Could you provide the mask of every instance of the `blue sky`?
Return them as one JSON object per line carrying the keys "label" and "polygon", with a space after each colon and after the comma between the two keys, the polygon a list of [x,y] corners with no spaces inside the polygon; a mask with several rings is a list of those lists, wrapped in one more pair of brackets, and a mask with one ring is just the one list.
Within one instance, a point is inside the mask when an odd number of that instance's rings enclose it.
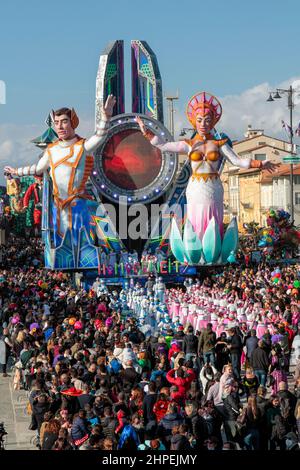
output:
{"label": "blue sky", "polygon": [[[94,117],[95,80],[100,53],[110,40],[122,39],[126,40],[127,81],[129,86],[130,74],[129,48],[131,39],[142,39],[147,41],[157,56],[163,82],[163,90],[167,93],[175,93],[179,89],[180,99],[177,105],[177,126],[187,125],[183,113],[188,98],[196,92],[205,89],[224,99],[228,114],[231,110],[230,96],[239,97],[249,90],[260,88],[261,97],[268,89],[291,79],[300,77],[299,48],[299,32],[300,2],[296,0],[287,0],[283,3],[270,0],[253,0],[249,2],[234,0],[208,2],[201,0],[151,0],[147,3],[143,0],[87,0],[79,2],[69,1],[11,0],[0,3],[0,80],[4,80],[7,88],[6,105],[0,105],[0,160],[4,161],[11,154],[30,151],[30,146],[20,147],[20,140],[27,141],[44,130],[44,121],[50,109],[65,105],[74,106],[85,125],[84,130],[89,129]],[[249,99],[245,105],[245,119],[256,120],[258,126],[260,117],[251,114]],[[264,105],[262,123],[266,121],[271,108]],[[10,142],[1,157],[1,144],[5,139]],[[226,126],[233,119],[227,116]],[[18,159],[23,159],[23,155],[18,154]],[[231,115],[236,118],[237,111]]]}
{"label": "blue sky", "polygon": [[143,0],[120,0],[106,1],[89,0],[78,2],[67,0],[35,1],[12,0],[1,2],[0,53],[0,79],[5,80],[7,87],[7,105],[0,108],[0,121],[19,123],[36,122],[43,119],[49,108],[69,104],[75,105],[83,116],[90,117],[94,110],[95,77],[100,53],[110,39],[124,39],[127,43],[127,53],[130,39],[146,39],[157,55],[165,91],[173,93],[179,88],[180,98],[179,106],[184,107],[188,97],[199,89],[209,89],[218,96],[235,94],[262,82],[276,83],[298,74],[300,66],[296,64],[299,51],[299,31],[300,1],[290,1],[283,2],[256,0],[246,2],[233,0],[212,2],[197,0],[149,0],[148,4]]}

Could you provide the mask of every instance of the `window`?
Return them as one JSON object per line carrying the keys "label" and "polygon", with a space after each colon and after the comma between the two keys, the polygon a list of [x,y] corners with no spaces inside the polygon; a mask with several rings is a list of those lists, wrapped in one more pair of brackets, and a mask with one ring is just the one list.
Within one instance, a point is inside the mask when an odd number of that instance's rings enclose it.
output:
{"label": "window", "polygon": [[233,193],[230,194],[230,207],[233,213],[237,213],[238,211],[238,193],[233,192]]}
{"label": "window", "polygon": [[295,203],[296,205],[300,205],[300,192],[295,192]]}
{"label": "window", "polygon": [[265,145],[266,145],[266,142],[258,142],[258,146]]}
{"label": "window", "polygon": [[230,183],[231,187],[236,187],[238,185],[237,176],[231,176],[230,179]]}
{"label": "window", "polygon": [[294,184],[299,185],[300,185],[300,175],[294,175]]}
{"label": "window", "polygon": [[266,160],[266,154],[255,154],[255,160],[263,161]]}

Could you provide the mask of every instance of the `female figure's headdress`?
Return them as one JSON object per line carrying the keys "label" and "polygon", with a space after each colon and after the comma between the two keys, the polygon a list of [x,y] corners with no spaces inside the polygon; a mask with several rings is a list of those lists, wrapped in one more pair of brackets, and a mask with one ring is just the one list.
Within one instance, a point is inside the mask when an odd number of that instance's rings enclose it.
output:
{"label": "female figure's headdress", "polygon": [[221,117],[222,113],[222,107],[220,103],[216,97],[206,92],[201,92],[196,94],[189,100],[186,111],[187,117],[190,122],[195,129],[196,127],[196,116],[200,114],[202,116],[209,114],[212,116],[212,128],[214,127]]}

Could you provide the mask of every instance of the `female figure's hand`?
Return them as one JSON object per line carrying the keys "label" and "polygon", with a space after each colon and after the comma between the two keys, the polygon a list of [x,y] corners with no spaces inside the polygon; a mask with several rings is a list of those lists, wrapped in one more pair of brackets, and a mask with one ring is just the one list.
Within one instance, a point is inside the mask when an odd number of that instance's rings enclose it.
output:
{"label": "female figure's hand", "polygon": [[266,170],[270,173],[272,173],[276,171],[276,170],[280,165],[280,163],[275,163],[269,160],[265,160],[267,161],[263,161],[262,166],[262,168]]}
{"label": "female figure's hand", "polygon": [[146,132],[146,128],[144,123],[140,116],[136,116],[136,118],[135,119],[139,126],[142,133],[145,134]]}

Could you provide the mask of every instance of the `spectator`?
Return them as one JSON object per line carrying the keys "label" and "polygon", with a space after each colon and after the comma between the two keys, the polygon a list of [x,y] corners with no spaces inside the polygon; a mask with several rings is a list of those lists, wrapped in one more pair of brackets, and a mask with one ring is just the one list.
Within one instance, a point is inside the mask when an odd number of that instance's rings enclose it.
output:
{"label": "spectator", "polygon": [[240,337],[236,332],[235,328],[231,328],[228,332],[229,333],[230,341],[228,347],[230,351],[230,354],[233,371],[235,377],[239,382],[240,378],[241,364],[242,346],[242,342]]}
{"label": "spectator", "polygon": [[199,354],[203,354],[204,361],[205,363],[209,363],[213,365],[215,364],[215,352],[216,338],[216,334],[212,329],[212,324],[208,323],[206,328],[201,334],[199,340],[198,348],[198,352]]}
{"label": "spectator", "polygon": [[250,363],[252,367],[260,385],[265,386],[268,372],[270,364],[267,353],[264,348],[264,343],[261,339],[258,343],[258,347],[254,349],[250,357]]}
{"label": "spectator", "polygon": [[252,354],[257,347],[258,347],[258,343],[259,341],[256,335],[256,330],[254,329],[253,328],[250,332],[250,337],[249,337],[245,340],[246,352],[246,356],[248,363],[249,365],[250,363]]}

